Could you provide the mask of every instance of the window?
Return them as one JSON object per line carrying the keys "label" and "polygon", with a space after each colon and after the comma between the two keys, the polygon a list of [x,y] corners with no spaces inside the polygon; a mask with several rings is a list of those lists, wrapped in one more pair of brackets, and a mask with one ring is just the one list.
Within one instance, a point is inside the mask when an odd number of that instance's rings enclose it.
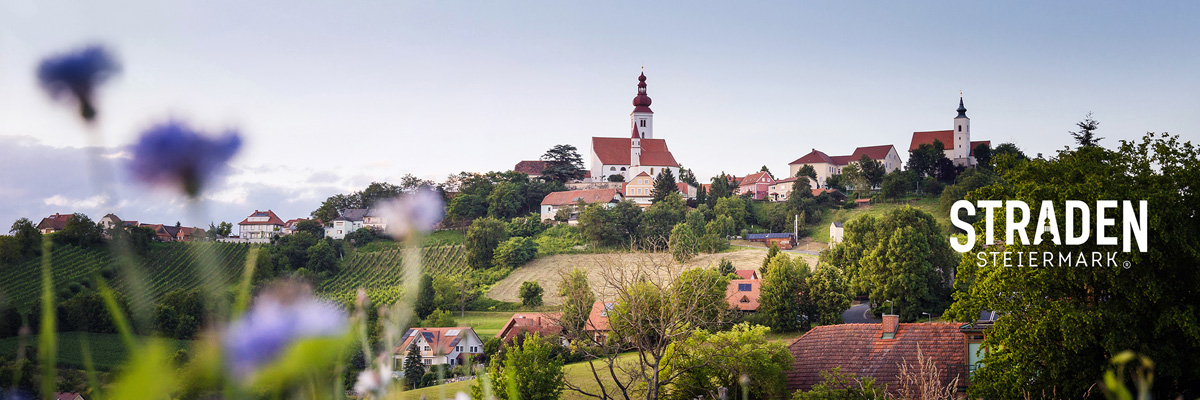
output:
{"label": "window", "polygon": [[960,124],[958,127],[958,131],[960,132],[962,131],[962,127]]}
{"label": "window", "polygon": [[639,122],[641,122],[641,127],[646,127],[646,120],[643,119]]}
{"label": "window", "polygon": [[475,346],[470,346],[470,352],[474,353],[478,352],[477,347]]}
{"label": "window", "polygon": [[424,351],[428,352],[431,351],[431,350],[430,346],[424,346]]}
{"label": "window", "polygon": [[751,284],[747,283],[739,283],[738,286],[738,290],[742,292],[746,292],[751,291]]}
{"label": "window", "polygon": [[749,301],[748,297],[744,296],[740,299],[740,303],[749,303]]}
{"label": "window", "polygon": [[427,366],[431,365],[431,359],[423,359],[423,363]]}
{"label": "window", "polygon": [[610,171],[614,171],[616,170],[615,167],[610,167]]}

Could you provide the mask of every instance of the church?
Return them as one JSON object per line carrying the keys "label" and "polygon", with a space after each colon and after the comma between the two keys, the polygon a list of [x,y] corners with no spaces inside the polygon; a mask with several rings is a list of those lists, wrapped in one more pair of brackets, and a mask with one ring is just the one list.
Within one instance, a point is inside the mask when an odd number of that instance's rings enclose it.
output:
{"label": "church", "polygon": [[954,119],[954,130],[913,132],[909,151],[915,150],[922,144],[933,144],[937,141],[942,143],[946,157],[957,166],[969,167],[977,164],[974,152],[978,146],[982,145],[991,148],[990,141],[971,141],[970,119],[966,115],[967,110],[964,105],[962,97],[960,97],[960,103],[957,110],[958,114]]}
{"label": "church", "polygon": [[637,94],[633,101],[634,109],[630,115],[631,133],[629,137],[593,137],[591,145],[591,164],[590,179],[596,182],[603,182],[615,180],[620,177],[618,181],[629,182],[631,178],[644,172],[653,177],[665,170],[669,170],[679,179],[679,164],[670,152],[664,139],[654,139],[653,124],[653,112],[650,108],[651,100],[647,93],[646,77],[643,72],[638,78]]}

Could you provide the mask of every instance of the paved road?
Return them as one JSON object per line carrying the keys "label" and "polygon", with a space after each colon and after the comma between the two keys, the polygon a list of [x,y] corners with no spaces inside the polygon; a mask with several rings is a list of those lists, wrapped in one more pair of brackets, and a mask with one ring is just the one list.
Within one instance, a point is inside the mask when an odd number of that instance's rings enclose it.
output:
{"label": "paved road", "polygon": [[853,306],[842,314],[844,323],[876,323],[880,322],[880,319],[874,318],[869,312],[868,303],[862,303]]}

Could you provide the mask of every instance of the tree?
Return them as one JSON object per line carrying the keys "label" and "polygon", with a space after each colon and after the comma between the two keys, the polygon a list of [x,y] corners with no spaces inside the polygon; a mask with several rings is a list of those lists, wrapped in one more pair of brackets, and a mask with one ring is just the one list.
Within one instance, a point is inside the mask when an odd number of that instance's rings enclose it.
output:
{"label": "tree", "polygon": [[419,294],[414,305],[414,312],[418,319],[424,319],[430,315],[435,309],[436,292],[433,283],[433,277],[427,273],[422,274],[418,289]]}
{"label": "tree", "polygon": [[[501,400],[557,400],[564,388],[563,360],[555,355],[560,345],[553,338],[534,333],[518,343],[514,341],[504,346],[504,350],[500,352],[504,357],[493,357],[490,362],[487,374],[480,378],[488,380],[494,397]],[[483,386],[487,384],[480,382],[471,386],[472,399],[486,400]]]}
{"label": "tree", "polygon": [[521,187],[517,184],[508,182],[504,182],[495,186],[487,198],[488,202],[488,216],[496,219],[506,220],[520,215],[523,209],[524,203],[524,199],[521,193]]}
{"label": "tree", "polygon": [[339,269],[337,263],[337,257],[332,248],[326,241],[319,241],[315,244],[307,249],[307,268],[312,271],[317,272],[327,272],[331,274],[337,273]]}
{"label": "tree", "polygon": [[728,276],[736,273],[735,268],[732,262],[723,257],[722,257],[718,263],[717,270],[723,275]]}
{"label": "tree", "polygon": [[403,369],[405,384],[409,388],[414,389],[418,388],[425,372],[425,367],[415,340],[413,340],[407,351],[404,361]]}
{"label": "tree", "polygon": [[1096,136],[1095,132],[1098,128],[1099,122],[1093,119],[1092,112],[1088,112],[1083,121],[1076,123],[1076,126],[1081,130],[1077,131],[1070,131],[1071,134],[1080,147],[1094,147],[1098,146],[1098,142],[1105,138]]}
{"label": "tree", "polygon": [[732,181],[733,178],[723,172],[722,173],[712,178],[711,181],[710,189],[707,194],[708,196],[708,205],[711,207],[715,207],[717,201],[722,198],[733,196],[736,187]]}
{"label": "tree", "polygon": [[611,211],[614,228],[618,237],[622,239],[627,243],[635,242],[638,234],[638,228],[641,222],[642,214],[642,208],[631,200],[624,200],[616,205]]}
{"label": "tree", "polygon": [[583,206],[578,219],[579,225],[578,225],[583,236],[594,243],[603,246],[611,246],[616,244],[620,238],[615,224],[613,211],[606,203],[595,203]]}
{"label": "tree", "polygon": [[[321,222],[311,219],[301,221],[296,224],[296,231],[308,232],[318,239],[324,237],[324,228]],[[224,234],[221,236],[228,236],[228,229],[224,226],[230,223],[226,222],[222,222],[220,227]]]}
{"label": "tree", "polygon": [[858,167],[861,172],[862,176],[865,180],[868,187],[878,187],[882,184],[883,178],[887,172],[886,169],[882,163],[873,159],[866,154],[863,154],[857,162]]}
{"label": "tree", "polygon": [[519,294],[522,300],[522,304],[527,307],[540,307],[543,303],[542,295],[544,291],[538,282],[534,281],[524,281],[520,287]]}
{"label": "tree", "polygon": [[[1154,360],[1153,398],[1195,397],[1200,390],[1200,343],[1192,338],[1200,337],[1200,313],[1193,302],[1179,299],[1196,299],[1200,291],[1200,255],[1194,249],[1199,248],[1200,192],[1196,192],[1200,148],[1173,135],[1148,133],[1139,141],[1123,141],[1113,150],[1088,145],[1061,151],[1049,159],[1025,163],[1004,174],[1004,181],[969,193],[967,200],[1022,200],[1031,206],[1052,200],[1058,227],[1065,226],[1064,198],[1094,205],[1098,200],[1127,199],[1145,200],[1148,208],[1146,252],[1137,249],[1137,239],[1128,253],[1118,245],[1099,245],[1094,239],[1078,245],[1059,246],[1047,235],[1047,240],[1025,244],[1018,240],[1003,249],[1015,253],[1067,252],[1078,254],[1115,252],[1116,268],[1007,268],[1000,264],[977,265],[975,258],[979,246],[959,259],[957,280],[972,283],[955,294],[955,303],[942,318],[958,321],[973,321],[983,308],[1001,314],[987,333],[982,346],[989,349],[986,366],[975,371],[968,396],[988,398],[1038,396],[1044,393],[1085,393],[1102,375],[1112,356],[1130,348]],[[1033,240],[1035,224],[1025,228]],[[984,223],[976,223],[975,230],[984,233]],[[1003,237],[1003,222],[994,228]]]}
{"label": "tree", "polygon": [[769,328],[741,322],[730,330],[712,333],[699,329],[679,347],[679,359],[673,363],[673,368],[686,371],[680,378],[670,399],[687,400],[698,398],[719,398],[719,388],[728,388],[728,399],[744,399],[739,388],[743,379],[748,381],[748,393],[751,399],[783,398],[786,393],[786,372],[791,369],[795,361],[783,343],[766,339]]}
{"label": "tree", "polygon": [[517,267],[525,264],[534,259],[537,255],[537,246],[533,239],[526,237],[512,237],[498,245],[494,252],[493,260],[492,262],[494,266],[509,267]]}
{"label": "tree", "polygon": [[860,192],[868,191],[870,188],[868,181],[857,163],[853,163],[841,169],[843,182],[847,185],[847,188]]}
{"label": "tree", "polygon": [[554,220],[560,222],[569,222],[570,218],[575,211],[576,208],[573,206],[563,206],[557,210],[554,216]]}
{"label": "tree", "polygon": [[758,312],[774,332],[793,332],[808,328],[811,322],[809,318],[811,307],[811,301],[808,297],[807,278],[810,274],[808,264],[802,260],[792,260],[785,252],[774,256],[769,265],[769,273],[764,277],[760,293],[760,304]]}
{"label": "tree", "polygon": [[898,169],[884,176],[881,187],[881,191],[884,197],[895,200],[901,198],[907,193],[915,189],[916,181],[916,175],[911,171],[903,171]]}
{"label": "tree", "polygon": [[645,245],[652,248],[661,246],[667,243],[670,234],[675,225],[684,220],[686,209],[681,195],[677,192],[668,195],[661,201],[657,202],[646,209],[641,215],[641,221],[639,233]]}
{"label": "tree", "polygon": [[680,167],[679,181],[685,183],[698,188],[701,187],[695,175],[691,169],[686,168]]}
{"label": "tree", "polygon": [[609,182],[623,182],[625,181],[625,177],[623,175],[619,174],[611,174],[613,175],[608,175],[606,179]]}
{"label": "tree", "polygon": [[936,165],[939,159],[945,158],[945,144],[938,139],[935,139],[932,144],[924,143],[920,144],[916,149],[910,150],[910,153],[907,168],[917,174],[918,177],[931,176],[936,174]]}
{"label": "tree", "polygon": [[101,227],[84,214],[77,213],[69,217],[63,229],[52,236],[54,243],[58,245],[68,244],[83,247],[91,246],[101,243],[102,237]]}
{"label": "tree", "polygon": [[972,155],[976,160],[978,165],[984,168],[992,168],[991,160],[992,158],[992,151],[988,143],[981,143],[972,149]]}
{"label": "tree", "polygon": [[835,190],[842,192],[845,192],[849,184],[845,178],[842,174],[835,174],[826,178],[825,184],[825,188]]}
{"label": "tree", "polygon": [[679,191],[674,174],[669,168],[663,168],[654,181],[654,185],[651,191],[652,203],[657,203],[664,200],[670,193],[679,193]]}
{"label": "tree", "polygon": [[447,216],[451,219],[457,221],[470,221],[487,215],[489,206],[487,200],[479,195],[466,193],[468,194],[460,194],[454,197],[450,202],[447,212]]}
{"label": "tree", "polygon": [[595,295],[591,288],[586,272],[578,268],[574,268],[569,272],[562,276],[558,294],[563,300],[559,325],[563,327],[563,333],[569,340],[584,337],[583,333],[587,326],[589,316],[595,300]]}
{"label": "tree", "polygon": [[476,219],[467,230],[466,243],[468,264],[477,269],[491,268],[494,257],[494,251],[500,243],[508,239],[507,225],[503,221],[490,217]]}
{"label": "tree", "polygon": [[807,177],[813,182],[817,182],[817,174],[814,167],[809,164],[805,164],[798,168],[795,177]]}
{"label": "tree", "polygon": [[523,217],[517,217],[509,221],[508,226],[509,231],[512,236],[518,236],[532,238],[536,237],[551,226],[541,221],[540,214],[536,213],[531,213]]}
{"label": "tree", "polygon": [[585,174],[583,167],[583,159],[574,146],[565,144],[561,144],[554,146],[541,156],[541,160],[546,162],[545,166],[541,172],[542,179],[555,182],[564,183],[584,178]]}
{"label": "tree", "polygon": [[731,218],[734,223],[734,230],[736,231],[741,229],[747,225],[746,219],[749,214],[745,202],[738,198],[734,197],[724,197],[717,200],[713,210],[714,216],[727,216]]}
{"label": "tree", "polygon": [[807,392],[798,391],[794,393],[792,400],[873,400],[883,398],[890,398],[883,388],[877,387],[873,378],[860,378],[851,373],[842,373],[840,367],[835,367],[830,370],[821,372],[822,381],[814,386]]}
{"label": "tree", "polygon": [[41,254],[42,246],[42,234],[28,218],[20,218],[13,223],[8,233],[16,239],[16,245],[21,251],[22,256],[26,258],[32,258]]}
{"label": "tree", "polygon": [[1011,170],[1030,159],[1013,143],[1004,143],[997,146],[992,152],[991,168],[999,174],[1002,175],[1007,171]]}
{"label": "tree", "polygon": [[686,223],[679,223],[674,226],[671,232],[668,245],[673,258],[678,262],[683,263],[695,256],[698,250],[697,238],[690,226]]}
{"label": "tree", "polygon": [[421,324],[422,327],[436,328],[447,327],[454,327],[458,325],[451,313],[440,309],[436,309],[427,316]]}
{"label": "tree", "polygon": [[851,292],[842,273],[838,268],[824,264],[819,264],[813,274],[806,279],[813,305],[813,320],[822,325],[829,325],[842,323],[842,312],[849,308],[851,303]]}
{"label": "tree", "polygon": [[769,242],[767,253],[763,260],[761,264],[760,273],[765,276],[769,269],[769,263],[779,254],[780,250],[776,242]]}
{"label": "tree", "polygon": [[931,214],[904,204],[879,216],[863,215],[844,224],[844,242],[822,253],[821,264],[828,263],[845,271],[853,289],[859,292],[867,292],[873,304],[878,306],[889,300],[893,302],[894,307],[902,322],[916,321],[923,311],[938,315],[948,297],[953,269],[959,258],[952,250],[942,229]]}

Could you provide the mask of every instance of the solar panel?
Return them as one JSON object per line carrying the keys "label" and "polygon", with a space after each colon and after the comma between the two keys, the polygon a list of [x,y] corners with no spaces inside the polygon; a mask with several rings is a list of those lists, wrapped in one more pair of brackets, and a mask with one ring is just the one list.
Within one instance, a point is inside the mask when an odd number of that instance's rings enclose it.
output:
{"label": "solar panel", "polygon": [[459,334],[460,330],[456,329],[452,330],[449,330],[446,334],[446,336],[455,336]]}
{"label": "solar panel", "polygon": [[738,286],[738,290],[742,292],[747,292],[752,290],[751,288],[751,284],[745,283],[739,283]]}

